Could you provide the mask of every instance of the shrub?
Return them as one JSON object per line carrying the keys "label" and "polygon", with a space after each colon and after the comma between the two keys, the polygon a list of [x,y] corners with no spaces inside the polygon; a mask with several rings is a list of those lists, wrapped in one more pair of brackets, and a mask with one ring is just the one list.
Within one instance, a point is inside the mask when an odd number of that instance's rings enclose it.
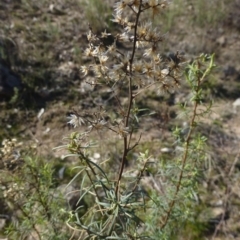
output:
{"label": "shrub", "polygon": [[[7,228],[7,234],[10,239],[75,239],[175,239],[187,223],[194,223],[194,209],[198,202],[198,184],[201,173],[202,164],[205,160],[206,138],[195,129],[202,127],[198,123],[210,110],[211,104],[204,110],[198,108],[205,100],[204,83],[214,67],[213,56],[203,54],[189,62],[178,52],[171,54],[164,58],[159,52],[160,46],[166,39],[166,35],[153,26],[154,17],[168,7],[167,1],[124,0],[115,4],[113,22],[119,24],[123,31],[112,37],[113,41],[106,41],[111,34],[105,30],[99,36],[90,28],[87,37],[89,44],[84,53],[87,60],[93,60],[91,64],[80,67],[87,83],[93,87],[101,98],[101,89],[107,89],[107,94],[97,106],[99,111],[73,111],[69,118],[69,123],[76,129],[67,139],[67,144],[61,147],[68,148],[69,154],[65,157],[78,159],[78,166],[74,169],[78,172],[68,185],[76,182],[79,186],[80,197],[74,210],[66,210],[65,200],[60,192],[56,193],[52,164],[36,157],[33,149],[29,152],[20,152],[17,140],[5,140],[1,149],[1,196],[11,213],[5,215],[11,220]],[[142,128],[142,119],[150,119],[155,112],[145,107],[143,99],[147,99],[153,92],[161,105],[160,100],[165,101],[168,95],[181,90],[182,85],[188,85],[190,93],[179,105],[178,117],[182,117],[185,124],[171,125],[171,136],[164,142],[142,142],[144,137],[148,132]],[[97,149],[106,150],[106,155],[95,157]],[[64,224],[67,218],[68,230]],[[110,146],[115,145],[115,153]],[[116,161],[120,153],[120,162]],[[97,137],[103,138],[96,141]]]}
{"label": "shrub", "polygon": [[[99,111],[95,112],[88,111],[84,112],[75,111],[70,115],[68,123],[78,130],[71,134],[66,145],[60,147],[67,147],[69,153],[66,157],[75,157],[79,159],[78,173],[71,182],[79,180],[80,186],[80,203],[84,198],[89,204],[88,209],[83,212],[80,207],[75,211],[70,213],[68,226],[72,229],[79,232],[79,239],[173,239],[186,222],[193,220],[193,215],[199,176],[201,172],[201,165],[205,158],[204,150],[206,138],[195,131],[198,122],[202,116],[209,112],[210,106],[203,111],[199,111],[198,107],[203,102],[202,85],[214,67],[213,56],[201,55],[190,63],[184,61],[183,55],[178,52],[163,59],[159,53],[159,46],[165,39],[165,35],[160,33],[158,29],[152,27],[153,18],[167,8],[167,1],[156,1],[128,0],[115,3],[113,21],[121,26],[124,31],[114,36],[114,42],[110,45],[105,45],[103,40],[111,34],[104,30],[100,36],[96,35],[90,27],[87,37],[89,44],[84,54],[88,58],[93,59],[93,63],[80,68],[85,77],[89,74],[94,76],[85,80],[99,91],[101,87],[108,88],[115,101],[115,106],[99,104]],[[183,74],[191,91],[190,97],[184,103],[180,104],[181,116],[187,121],[183,128],[178,126],[172,130],[173,138],[171,153],[172,157],[161,158],[151,155],[148,149],[137,154],[137,149],[141,142],[141,132],[140,123],[143,116],[142,109],[137,104],[139,98],[147,96],[146,92],[151,90],[160,95],[172,93],[181,86]],[[110,167],[114,170],[118,164],[118,172],[112,171],[106,163],[108,159],[94,159],[93,154],[97,146],[103,149],[108,149],[108,141],[93,142],[95,131],[101,136],[111,136],[110,142],[117,135],[116,145],[120,142],[121,159],[119,165],[116,161]],[[146,13],[150,11],[152,18]],[[87,128],[82,131],[83,126]]]}
{"label": "shrub", "polygon": [[27,147],[23,145],[15,139],[3,141],[3,146],[0,150],[1,158],[0,175],[1,173],[0,183],[1,187],[0,192],[0,199],[3,200],[5,207],[5,213],[3,205],[1,208],[1,217],[3,217],[7,220],[6,233],[9,239],[65,239],[69,239],[70,233],[63,226],[67,216],[64,217],[64,211],[60,210],[66,208],[66,202],[62,193],[56,188],[53,175],[53,165],[45,160],[37,157],[34,149],[26,151]]}

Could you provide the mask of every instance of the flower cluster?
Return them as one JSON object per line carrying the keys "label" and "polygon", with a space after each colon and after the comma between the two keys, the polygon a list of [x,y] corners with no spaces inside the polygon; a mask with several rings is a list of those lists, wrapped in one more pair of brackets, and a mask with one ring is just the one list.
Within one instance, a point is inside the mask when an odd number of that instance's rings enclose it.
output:
{"label": "flower cluster", "polygon": [[[111,88],[117,83],[122,83],[129,82],[129,78],[131,78],[132,83],[140,89],[145,88],[149,86],[156,85],[155,89],[166,92],[169,92],[175,89],[179,84],[179,79],[180,77],[178,69],[180,65],[180,62],[164,61],[163,60],[159,53],[159,44],[164,40],[166,36],[160,32],[157,28],[153,27],[152,21],[139,21],[139,15],[151,9],[153,17],[167,7],[168,3],[166,0],[161,1],[155,0],[124,0],[115,4],[114,9],[115,13],[112,21],[117,23],[123,27],[123,32],[115,36],[112,44],[106,46],[102,40],[110,35],[112,35],[105,30],[100,36],[95,35],[90,27],[87,37],[89,42],[89,46],[84,53],[86,57],[94,58],[94,63],[87,66],[82,66],[81,69],[84,76],[86,76],[90,71],[94,73],[96,80],[95,84],[98,84],[100,80],[104,80]],[[133,49],[133,52],[129,53],[118,47],[118,42],[125,44]],[[136,52],[136,47],[140,50]],[[131,19],[127,17],[131,15]]]}
{"label": "flower cluster", "polygon": [[17,183],[11,182],[13,183],[9,183],[8,186],[2,186],[3,193],[3,197],[5,198],[12,199],[15,201],[20,200],[18,199],[22,196],[25,189],[24,186],[19,186],[19,184]]}
{"label": "flower cluster", "polygon": [[[85,113],[80,116],[80,114],[76,112],[68,117],[69,121],[67,122],[75,128],[79,127],[84,124],[87,125],[86,131],[81,134],[74,133],[73,136],[75,136],[70,138],[73,140],[70,145],[72,146],[75,145],[74,149],[86,148],[86,141],[89,134],[93,131],[101,132],[104,128],[106,128],[115,133],[121,138],[122,137],[126,137],[130,132],[129,127],[125,127],[122,121],[119,122],[115,121],[113,125],[105,119],[109,117],[107,116],[105,111],[98,111],[100,112],[89,113]],[[81,143],[85,142],[84,144]]]}
{"label": "flower cluster", "polygon": [[[107,116],[101,113],[95,114],[83,114],[75,113],[69,116],[69,123],[75,128],[84,124],[88,126],[85,134],[88,135],[92,130],[102,131],[102,129],[107,128],[119,136],[125,138],[133,133],[132,121],[128,120],[132,118],[130,109],[132,104],[136,97],[146,89],[151,87],[158,92],[172,92],[180,83],[180,69],[182,57],[179,53],[173,54],[168,58],[161,56],[159,52],[159,45],[165,40],[166,36],[153,26],[153,21],[148,21],[149,17],[149,10],[152,17],[164,10],[169,3],[165,0],[123,0],[118,2],[114,6],[114,13],[112,21],[120,25],[123,31],[113,36],[106,30],[99,35],[95,34],[90,26],[87,34],[88,46],[83,53],[88,60],[92,60],[90,64],[81,66],[81,71],[84,77],[89,74],[94,75],[91,85],[104,85],[109,87],[114,96],[117,100],[121,119],[118,121],[113,120],[114,124],[106,120]],[[119,91],[124,88],[128,88],[130,98],[128,103],[123,103],[119,98]],[[130,48],[131,51],[125,50]]]}
{"label": "flower cluster", "polygon": [[8,139],[3,140],[2,144],[3,146],[4,147],[0,148],[1,166],[1,167],[11,170],[15,170],[22,161],[21,159],[20,161],[20,152],[19,148],[22,144],[22,143],[17,141],[15,138],[10,140]]}

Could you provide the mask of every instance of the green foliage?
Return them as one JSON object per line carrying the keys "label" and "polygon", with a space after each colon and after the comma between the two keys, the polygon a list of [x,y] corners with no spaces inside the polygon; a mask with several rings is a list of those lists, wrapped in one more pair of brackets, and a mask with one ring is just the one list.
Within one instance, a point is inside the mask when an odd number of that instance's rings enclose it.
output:
{"label": "green foliage", "polygon": [[[180,20],[181,23],[181,18],[185,18],[192,26],[205,27],[209,26],[214,27],[223,19],[226,14],[227,4],[229,4],[229,1],[221,0],[222,1],[214,0],[191,1],[179,0],[174,0],[169,9],[169,10],[164,13],[159,19],[155,19],[156,23],[160,23],[162,26],[164,31],[168,31],[172,29]],[[218,8],[216,12],[216,5],[218,5]]]}
{"label": "green foliage", "polygon": [[[219,20],[223,19],[223,18],[226,13],[226,1],[223,0],[219,1],[213,0],[209,1],[205,0],[203,1],[194,1],[196,2],[192,5],[192,9],[194,13],[194,17],[193,17],[192,21],[195,21],[199,26],[203,27],[209,24],[213,25],[212,26],[216,25]],[[216,5],[218,5],[218,11],[216,11]]]}
{"label": "green foliage", "polygon": [[69,235],[68,231],[63,228],[64,220],[67,216],[61,209],[66,208],[66,202],[60,190],[56,190],[53,175],[53,167],[51,163],[45,162],[45,159],[40,159],[36,157],[32,156],[31,152],[28,152],[26,157],[24,157],[24,152],[12,158],[12,153],[19,150],[20,145],[14,140],[10,141],[5,141],[2,149],[2,153],[1,180],[1,192],[0,194],[7,206],[11,216],[11,221],[6,229],[6,233],[9,239],[25,239],[30,236],[39,239],[68,239]]}
{"label": "green foliage", "polygon": [[87,19],[88,24],[96,30],[94,31],[102,31],[107,28],[111,28],[112,24],[112,23],[109,19],[109,18],[111,15],[111,10],[109,4],[105,4],[107,3],[103,1],[93,0],[82,0],[78,3],[84,5],[84,13]]}

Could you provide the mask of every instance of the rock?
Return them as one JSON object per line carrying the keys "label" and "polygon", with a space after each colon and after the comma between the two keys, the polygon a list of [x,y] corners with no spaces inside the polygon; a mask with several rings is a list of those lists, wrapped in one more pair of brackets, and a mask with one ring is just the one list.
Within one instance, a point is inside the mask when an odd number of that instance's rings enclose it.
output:
{"label": "rock", "polygon": [[235,100],[232,105],[233,105],[233,109],[236,114],[237,112],[240,107],[240,98],[239,98]]}
{"label": "rock", "polygon": [[219,37],[216,41],[219,45],[223,47],[224,46],[226,45],[226,40],[225,36],[220,36],[222,37]]}
{"label": "rock", "polygon": [[171,153],[173,150],[169,148],[165,147],[166,148],[161,148],[161,152],[164,153]]}
{"label": "rock", "polygon": [[2,62],[0,62],[0,98],[1,96],[5,97],[10,96],[14,93],[14,88],[21,89],[23,85],[21,80],[19,76],[12,71],[7,65]]}
{"label": "rock", "polygon": [[237,71],[235,67],[230,65],[228,65],[223,68],[224,78],[231,77],[237,74]]}
{"label": "rock", "polygon": [[[6,219],[4,219],[0,218],[0,231],[3,231],[6,224]],[[0,240],[1,240],[1,239],[0,238]]]}

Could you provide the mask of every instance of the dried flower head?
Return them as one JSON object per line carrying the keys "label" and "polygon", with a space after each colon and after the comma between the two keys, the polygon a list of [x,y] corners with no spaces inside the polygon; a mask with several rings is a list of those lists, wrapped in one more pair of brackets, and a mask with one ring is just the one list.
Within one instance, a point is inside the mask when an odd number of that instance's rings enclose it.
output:
{"label": "dried flower head", "polygon": [[125,127],[121,124],[119,125],[118,126],[117,133],[120,138],[123,138],[128,137],[126,136],[130,134],[130,130],[129,127]]}
{"label": "dried flower head", "polygon": [[111,35],[111,33],[107,33],[105,28],[105,31],[101,33],[101,38],[106,38]]}
{"label": "dried flower head", "polygon": [[81,117],[74,115],[76,114],[72,114],[67,118],[70,119],[67,123],[70,123],[68,124],[73,125],[74,128],[78,127],[85,123],[83,119]]}
{"label": "dried flower head", "polygon": [[96,120],[92,122],[91,123],[89,127],[90,131],[92,131],[94,129],[98,131],[103,129],[103,128],[107,123],[108,122],[103,119],[99,119],[97,120]]}

